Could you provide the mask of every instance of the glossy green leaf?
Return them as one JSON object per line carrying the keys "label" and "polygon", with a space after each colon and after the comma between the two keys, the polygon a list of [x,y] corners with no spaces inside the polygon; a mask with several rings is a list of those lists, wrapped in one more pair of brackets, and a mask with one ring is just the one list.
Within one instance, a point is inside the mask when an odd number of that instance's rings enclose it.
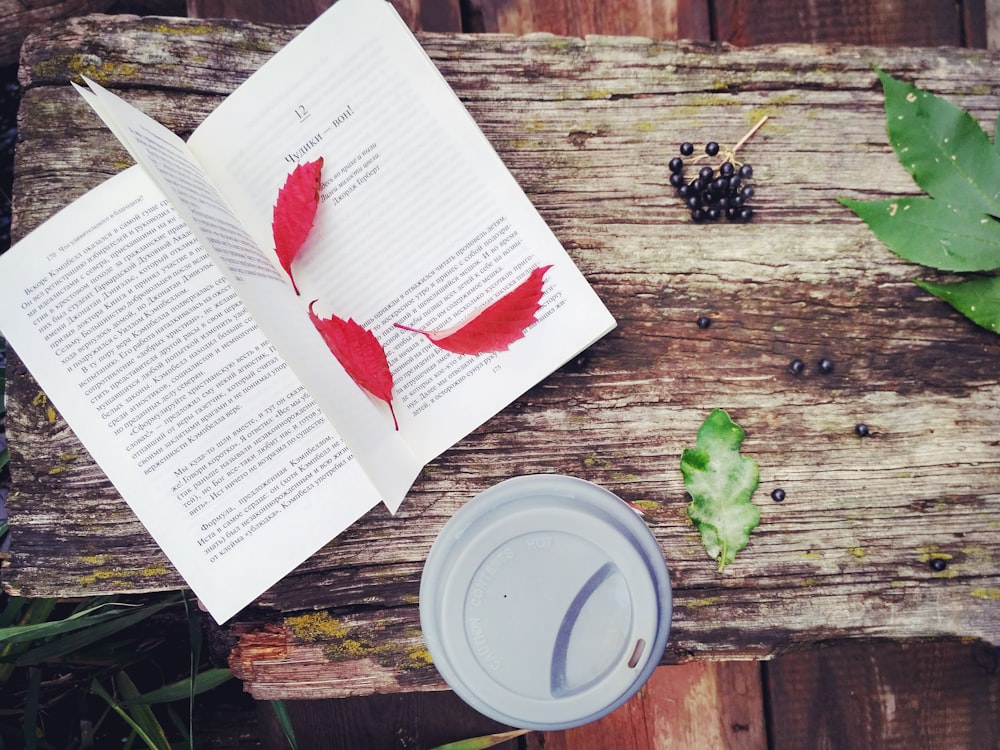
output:
{"label": "glossy green leaf", "polygon": [[879,201],[859,201],[840,198],[841,203],[856,213],[888,248],[906,260],[941,270],[952,271],[985,271],[1000,267],[1000,222],[985,214],[968,212],[929,197],[901,197]]}
{"label": "glossy green leaf", "polygon": [[1000,277],[985,277],[952,284],[939,284],[919,280],[915,282],[923,289],[947,302],[977,324],[995,333],[1000,333]]}
{"label": "glossy green leaf", "polygon": [[688,516],[701,534],[702,540],[709,557],[718,561],[719,571],[734,560],[737,553],[747,545],[750,533],[758,525],[760,518],[759,510],[750,500],[759,483],[759,470],[754,459],[741,456],[739,450],[744,438],[744,430],[733,422],[723,409],[714,409],[697,432],[696,447],[683,449],[680,466],[686,488],[692,499],[687,508]]}
{"label": "glossy green leaf", "polygon": [[885,93],[885,109],[889,139],[902,165],[911,173],[918,185],[932,197],[946,202],[963,211],[1000,216],[1000,155],[976,120],[966,111],[944,99],[898,79],[876,68]]}

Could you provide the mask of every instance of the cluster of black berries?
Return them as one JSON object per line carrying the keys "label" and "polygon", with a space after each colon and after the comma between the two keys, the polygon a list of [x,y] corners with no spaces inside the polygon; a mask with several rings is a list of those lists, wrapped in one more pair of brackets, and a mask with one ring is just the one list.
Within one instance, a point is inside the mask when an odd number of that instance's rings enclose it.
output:
{"label": "cluster of black berries", "polygon": [[[747,182],[753,175],[753,168],[748,163],[737,167],[729,155],[722,161],[717,170],[707,165],[701,167],[697,175],[689,183],[684,175],[685,163],[681,157],[675,157],[669,161],[670,183],[690,209],[692,219],[697,222],[717,220],[724,215],[730,221],[749,222],[753,216],[753,209],[746,204],[754,194],[754,187]],[[705,147],[706,157],[716,157],[720,150],[719,143],[709,142]],[[681,156],[686,157],[693,155],[694,147],[689,141],[680,145]],[[705,157],[695,157],[694,163]]]}

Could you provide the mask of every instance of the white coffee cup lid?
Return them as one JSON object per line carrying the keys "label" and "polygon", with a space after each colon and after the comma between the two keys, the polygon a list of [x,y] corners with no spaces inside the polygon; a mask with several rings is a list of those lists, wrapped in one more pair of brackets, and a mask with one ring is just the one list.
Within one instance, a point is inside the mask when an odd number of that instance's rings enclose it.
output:
{"label": "white coffee cup lid", "polygon": [[613,711],[642,687],[661,659],[669,631],[672,603],[669,576],[659,545],[641,518],[615,494],[584,480],[560,475],[528,475],[507,480],[487,489],[464,506],[447,522],[432,547],[423,570],[420,589],[420,615],[422,631],[435,667],[455,693],[482,714],[508,725],[526,729],[555,730],[582,725]]}

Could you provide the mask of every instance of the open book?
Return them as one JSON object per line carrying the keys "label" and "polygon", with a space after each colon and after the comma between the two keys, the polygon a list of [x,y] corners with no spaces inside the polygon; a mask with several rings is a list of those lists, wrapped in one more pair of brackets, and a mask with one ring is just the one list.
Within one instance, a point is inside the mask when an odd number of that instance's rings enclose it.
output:
{"label": "open book", "polygon": [[[184,141],[124,101],[93,83],[80,91],[138,162],[63,209],[0,258],[0,329],[72,428],[215,619],[224,622],[382,500],[394,513],[424,465],[615,326],[611,317],[391,5],[383,0],[340,0],[236,90]],[[393,324],[441,331],[518,285],[534,268],[547,265],[538,319],[506,352],[457,355]],[[387,405],[357,387],[331,353],[305,311],[314,299],[317,313],[353,319],[372,331],[384,348],[394,379],[395,430]],[[296,164],[324,157],[316,222],[294,267],[299,297],[275,257],[270,221],[277,193]]]}

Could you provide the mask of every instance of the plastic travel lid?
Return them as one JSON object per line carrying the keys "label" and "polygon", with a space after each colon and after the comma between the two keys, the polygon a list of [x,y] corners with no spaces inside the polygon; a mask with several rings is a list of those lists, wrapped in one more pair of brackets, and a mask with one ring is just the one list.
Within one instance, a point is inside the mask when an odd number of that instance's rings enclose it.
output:
{"label": "plastic travel lid", "polygon": [[613,711],[642,687],[661,659],[669,631],[672,606],[669,576],[659,545],[641,518],[615,494],[584,480],[560,475],[529,475],[506,480],[477,495],[448,521],[430,550],[419,587],[421,628],[435,667],[454,692],[479,712],[502,723],[526,729],[553,730],[583,725]]}

